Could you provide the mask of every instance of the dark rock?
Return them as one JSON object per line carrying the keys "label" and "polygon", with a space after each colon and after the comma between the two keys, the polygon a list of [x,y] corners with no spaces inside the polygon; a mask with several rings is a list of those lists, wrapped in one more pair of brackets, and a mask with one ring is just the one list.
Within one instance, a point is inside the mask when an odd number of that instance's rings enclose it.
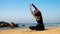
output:
{"label": "dark rock", "polygon": [[26,25],[21,25],[24,26]]}
{"label": "dark rock", "polygon": [[11,24],[15,27],[19,27],[18,24],[14,24],[14,22],[11,22]]}
{"label": "dark rock", "polygon": [[19,27],[18,24],[14,24],[14,22],[10,22],[12,23],[10,24],[6,22],[2,21],[0,23],[0,27],[8,27],[12,28]]}

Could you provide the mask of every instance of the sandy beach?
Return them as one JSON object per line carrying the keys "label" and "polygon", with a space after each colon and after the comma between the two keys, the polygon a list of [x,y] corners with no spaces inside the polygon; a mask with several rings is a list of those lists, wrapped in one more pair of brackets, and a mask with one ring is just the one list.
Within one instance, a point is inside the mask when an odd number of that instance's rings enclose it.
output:
{"label": "sandy beach", "polygon": [[0,30],[0,34],[60,34],[60,27],[48,27],[46,30],[42,31],[34,31],[27,28],[21,29],[10,29],[4,30]]}

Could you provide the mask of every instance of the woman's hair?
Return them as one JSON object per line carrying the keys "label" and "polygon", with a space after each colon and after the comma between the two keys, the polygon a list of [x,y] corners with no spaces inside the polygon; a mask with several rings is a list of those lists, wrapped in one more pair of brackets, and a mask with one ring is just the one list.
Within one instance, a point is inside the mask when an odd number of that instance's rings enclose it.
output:
{"label": "woman's hair", "polygon": [[34,10],[35,16],[40,16],[41,15],[40,11]]}

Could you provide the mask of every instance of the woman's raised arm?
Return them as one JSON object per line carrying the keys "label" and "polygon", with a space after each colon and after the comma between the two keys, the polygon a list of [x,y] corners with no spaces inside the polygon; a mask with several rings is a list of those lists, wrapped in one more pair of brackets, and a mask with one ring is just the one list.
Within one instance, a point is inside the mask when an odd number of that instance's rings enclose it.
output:
{"label": "woman's raised arm", "polygon": [[32,16],[36,17],[34,15],[34,13],[31,8],[32,6],[32,4],[30,4],[30,14],[31,12]]}
{"label": "woman's raised arm", "polygon": [[35,9],[36,11],[37,9],[37,8],[33,3],[32,5]]}

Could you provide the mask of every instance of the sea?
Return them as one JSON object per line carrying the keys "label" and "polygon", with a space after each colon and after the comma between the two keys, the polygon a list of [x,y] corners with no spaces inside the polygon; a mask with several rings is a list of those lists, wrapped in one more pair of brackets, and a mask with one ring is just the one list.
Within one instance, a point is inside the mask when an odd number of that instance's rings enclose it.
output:
{"label": "sea", "polygon": [[[19,27],[14,28],[17,29],[28,28],[31,26],[36,26],[38,24],[36,23],[16,23],[14,24],[18,24]],[[60,23],[44,23],[44,26],[47,27],[51,27],[60,26]],[[2,28],[0,28],[0,30],[3,30],[10,29],[12,28],[6,27]]]}
{"label": "sea", "polygon": [[[35,26],[38,24],[36,23],[17,23],[20,27],[24,27]],[[44,26],[47,27],[59,26],[60,26],[60,23],[44,23]]]}

